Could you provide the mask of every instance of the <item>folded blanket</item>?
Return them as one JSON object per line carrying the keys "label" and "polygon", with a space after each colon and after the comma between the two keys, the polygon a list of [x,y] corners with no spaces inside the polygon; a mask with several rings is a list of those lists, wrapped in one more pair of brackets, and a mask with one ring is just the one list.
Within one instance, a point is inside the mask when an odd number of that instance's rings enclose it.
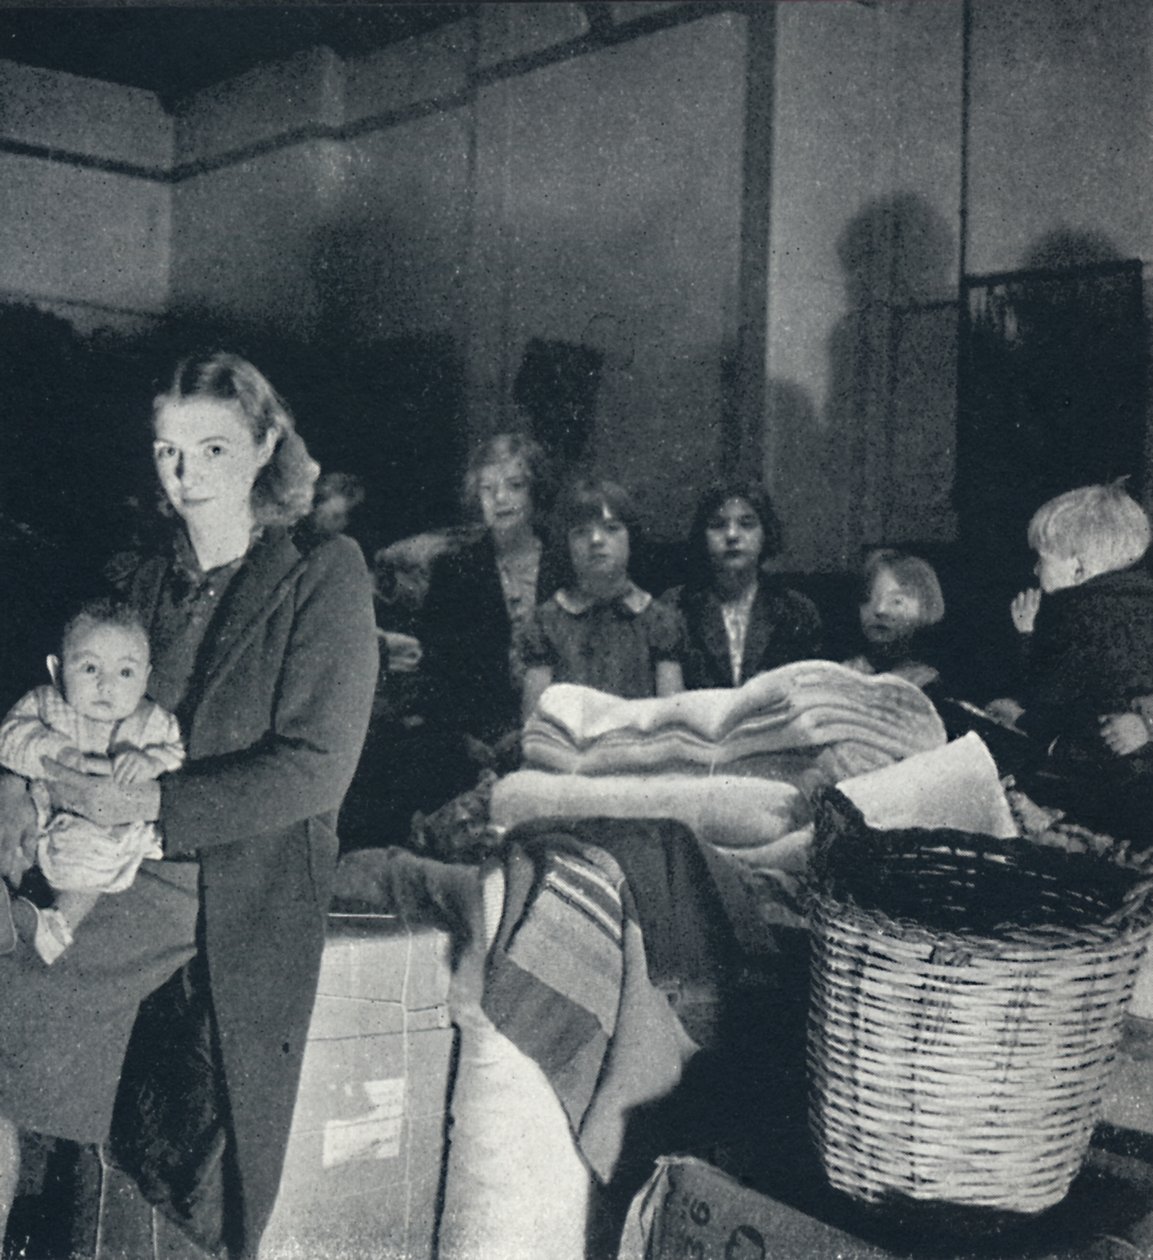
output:
{"label": "folded blanket", "polygon": [[859,773],[945,743],[945,729],[931,703],[917,687],[892,675],[862,675],[830,661],[801,661],[756,676],[739,688],[695,691],[662,698],[626,700],[571,683],[548,687],[524,731],[523,746],[525,766],[577,774],[622,774],[694,766],[706,773],[770,754],[811,750],[823,770],[835,779]]}
{"label": "folded blanket", "polygon": [[792,783],[764,779],[719,775],[707,777],[675,774],[591,776],[558,774],[535,770],[519,770],[497,781],[491,797],[490,818],[492,826],[507,828],[523,822],[546,817],[670,818],[686,824],[700,840],[725,848],[757,848],[770,845],[809,819],[808,803]]}

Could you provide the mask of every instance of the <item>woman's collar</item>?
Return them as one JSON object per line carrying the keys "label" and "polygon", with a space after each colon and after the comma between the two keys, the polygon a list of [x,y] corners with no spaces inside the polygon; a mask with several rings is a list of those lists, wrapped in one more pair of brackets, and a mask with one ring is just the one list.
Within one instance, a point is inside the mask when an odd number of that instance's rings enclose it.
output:
{"label": "woman's collar", "polygon": [[173,551],[173,560],[175,568],[193,585],[197,585],[212,574],[238,567],[265,535],[265,526],[257,524],[252,528],[248,550],[244,554],[224,564],[207,569],[202,568],[186,529],[181,526],[175,532]]}

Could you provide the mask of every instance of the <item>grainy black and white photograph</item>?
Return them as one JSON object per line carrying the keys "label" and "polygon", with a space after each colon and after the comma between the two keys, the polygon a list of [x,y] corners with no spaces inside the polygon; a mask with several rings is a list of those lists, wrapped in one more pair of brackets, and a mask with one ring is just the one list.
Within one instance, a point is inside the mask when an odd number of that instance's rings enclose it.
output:
{"label": "grainy black and white photograph", "polygon": [[587,3],[0,3],[0,1260],[1153,1260],[1153,335],[1153,7],[1148,0],[795,0]]}

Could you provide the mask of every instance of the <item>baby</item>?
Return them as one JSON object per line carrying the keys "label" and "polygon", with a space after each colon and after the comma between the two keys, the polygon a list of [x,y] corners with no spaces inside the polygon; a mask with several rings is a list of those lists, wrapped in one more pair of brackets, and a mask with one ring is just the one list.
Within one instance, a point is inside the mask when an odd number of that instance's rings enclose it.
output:
{"label": "baby", "polygon": [[104,827],[69,812],[52,812],[48,783],[52,762],[89,774],[108,775],[121,786],[144,782],[181,766],[185,755],[175,717],[144,696],[150,673],[150,646],[144,626],[134,610],[106,599],[87,603],[64,627],[60,655],[47,657],[52,684],[37,687],[20,699],[0,724],[0,765],[32,781],[32,795],[38,814],[37,862],[55,896],[55,905],[38,913],[33,943],[44,963],[53,963],[72,942],[73,933],[103,893],[121,892],[131,885],[142,859],[163,857],[155,824],[140,822]]}

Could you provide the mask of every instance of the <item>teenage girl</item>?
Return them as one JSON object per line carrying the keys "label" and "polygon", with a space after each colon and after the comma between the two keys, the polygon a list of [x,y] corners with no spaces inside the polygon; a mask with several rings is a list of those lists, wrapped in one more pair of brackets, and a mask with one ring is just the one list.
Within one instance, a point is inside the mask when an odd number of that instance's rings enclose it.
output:
{"label": "teenage girl", "polygon": [[781,550],[781,528],[769,496],[758,482],[737,480],[715,484],[701,496],[689,536],[689,581],[664,593],[662,601],[681,611],[688,639],[683,678],[688,689],[736,687],[759,673],[796,661],[823,656],[821,623],[817,609],[807,597],[789,587],[765,566]]}

